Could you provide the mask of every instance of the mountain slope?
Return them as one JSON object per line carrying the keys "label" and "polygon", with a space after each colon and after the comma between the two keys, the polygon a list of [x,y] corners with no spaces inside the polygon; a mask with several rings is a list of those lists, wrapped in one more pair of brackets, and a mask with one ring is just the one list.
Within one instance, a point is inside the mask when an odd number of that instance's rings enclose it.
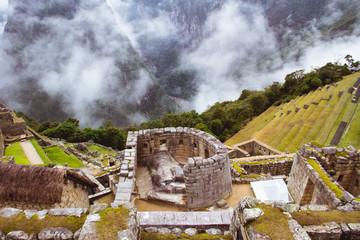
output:
{"label": "mountain slope", "polygon": [[152,118],[161,116],[165,112],[170,112],[174,111],[175,104],[168,96],[135,50],[126,36],[119,29],[111,10],[104,0],[41,1],[35,0],[30,5],[26,2],[18,0],[11,0],[10,5],[10,12],[5,30],[2,57],[5,65],[1,68],[5,84],[0,87],[2,98],[10,106],[15,106],[19,110],[26,112],[39,119],[61,121],[70,116],[78,117],[84,126],[89,125],[95,126],[101,124],[110,119],[117,125],[133,124]]}
{"label": "mountain slope", "polygon": [[[348,91],[360,77],[359,72],[346,77],[341,81],[333,85],[328,85],[322,88],[299,97],[277,107],[273,106],[250,122],[234,136],[225,142],[225,144],[231,146],[251,138],[255,138],[281,151],[293,152],[300,148],[304,144],[313,141],[326,145],[330,144],[341,121],[347,122],[348,127],[355,128],[359,125],[357,114],[359,110],[358,102],[351,103],[356,91],[349,93]],[[338,145],[341,146],[349,144],[347,143],[355,144],[354,147],[360,147],[358,140],[358,136],[351,131],[347,131]]]}

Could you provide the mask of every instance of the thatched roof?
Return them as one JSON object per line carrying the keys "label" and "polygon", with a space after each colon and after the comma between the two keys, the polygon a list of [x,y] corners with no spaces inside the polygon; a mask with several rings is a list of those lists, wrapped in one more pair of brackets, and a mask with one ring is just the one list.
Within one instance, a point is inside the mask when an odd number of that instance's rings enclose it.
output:
{"label": "thatched roof", "polygon": [[41,203],[47,203],[51,204],[56,203],[60,203],[63,189],[64,179],[65,177],[86,186],[94,187],[98,186],[87,178],[82,176],[75,172],[68,169],[48,168],[44,167],[21,165],[14,164],[0,163],[0,201],[21,201]]}

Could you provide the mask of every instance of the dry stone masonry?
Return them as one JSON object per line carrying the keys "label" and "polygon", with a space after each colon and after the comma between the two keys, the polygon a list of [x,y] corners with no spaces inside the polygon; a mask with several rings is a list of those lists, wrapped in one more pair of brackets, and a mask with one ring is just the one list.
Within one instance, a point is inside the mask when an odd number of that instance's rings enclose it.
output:
{"label": "dry stone masonry", "polygon": [[[204,208],[214,205],[218,200],[228,197],[232,192],[232,187],[228,152],[225,146],[217,139],[209,134],[196,129],[179,127],[177,128],[165,128],[149,130],[141,130],[138,132],[133,132],[129,134],[127,148],[136,149],[138,161],[147,161],[148,157],[167,149],[170,155],[174,157],[179,164],[183,166],[184,178],[186,189],[186,194],[187,206],[189,209]],[[136,150],[130,154],[136,154]]]}
{"label": "dry stone masonry", "polygon": [[295,202],[301,205],[306,204],[316,204],[327,205],[332,209],[337,208],[343,210],[346,205],[351,209],[360,210],[360,205],[359,198],[353,197],[359,195],[359,185],[360,179],[359,168],[360,164],[358,151],[352,147],[345,148],[325,147],[321,148],[313,145],[305,145],[296,154],[288,182],[288,188]]}

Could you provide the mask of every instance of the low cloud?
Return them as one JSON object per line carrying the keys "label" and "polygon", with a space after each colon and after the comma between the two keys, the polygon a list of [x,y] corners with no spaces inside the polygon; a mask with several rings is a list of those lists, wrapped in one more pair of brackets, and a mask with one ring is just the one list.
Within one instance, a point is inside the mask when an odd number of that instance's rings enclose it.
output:
{"label": "low cloud", "polygon": [[[311,22],[306,29],[296,33],[288,29],[285,37],[291,41],[288,50],[292,48],[297,51],[287,52],[287,56],[279,56],[282,50],[265,18],[263,10],[258,6],[247,3],[235,1],[228,1],[220,10],[211,14],[207,20],[205,27],[205,38],[196,50],[183,55],[182,62],[184,68],[190,68],[196,70],[199,89],[198,93],[192,100],[193,106],[196,110],[202,112],[209,106],[219,101],[234,100],[239,97],[243,89],[260,90],[275,82],[283,82],[286,74],[301,69],[308,71],[321,66],[329,62],[342,61],[347,54],[353,55],[354,59],[360,59],[360,37],[355,34],[347,37],[336,38],[329,41],[323,41],[318,26],[326,24],[331,24],[338,20],[342,14],[340,10],[333,14]],[[329,12],[336,6],[337,2],[333,1],[327,8]]]}

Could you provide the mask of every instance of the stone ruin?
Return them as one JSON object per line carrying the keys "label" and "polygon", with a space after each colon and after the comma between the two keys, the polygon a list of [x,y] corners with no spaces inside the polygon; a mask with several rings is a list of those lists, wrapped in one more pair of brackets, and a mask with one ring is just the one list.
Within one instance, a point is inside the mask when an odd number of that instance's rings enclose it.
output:
{"label": "stone ruin", "polygon": [[13,138],[17,138],[22,137],[20,136],[26,137],[27,133],[27,127],[25,121],[21,118],[16,117],[16,115],[8,108],[4,105],[5,104],[0,103],[0,128],[4,136],[5,140],[12,140]]}
{"label": "stone ruin", "polygon": [[217,139],[209,134],[196,129],[179,127],[177,128],[167,128],[148,130],[142,130],[136,132],[137,164],[138,168],[145,167],[150,174],[152,187],[147,195],[148,198],[172,202],[171,200],[174,196],[178,197],[177,205],[191,209],[205,208],[213,205],[218,201],[231,195],[232,191],[232,186],[228,153],[226,147]]}
{"label": "stone ruin", "polygon": [[239,158],[255,156],[276,155],[278,155],[282,153],[278,150],[269,146],[266,144],[254,138],[247,141],[242,142],[233,146],[234,147],[228,147],[229,149],[229,156],[231,159],[234,158]]}
{"label": "stone ruin", "polygon": [[360,199],[354,197],[360,195],[360,164],[359,151],[352,147],[345,148],[327,147],[322,148],[312,145],[304,145],[295,156],[293,165],[289,176],[288,187],[289,191],[293,197],[295,202],[301,205],[312,204],[328,205],[332,209],[336,208],[340,209],[347,208],[354,208],[360,211]]}

